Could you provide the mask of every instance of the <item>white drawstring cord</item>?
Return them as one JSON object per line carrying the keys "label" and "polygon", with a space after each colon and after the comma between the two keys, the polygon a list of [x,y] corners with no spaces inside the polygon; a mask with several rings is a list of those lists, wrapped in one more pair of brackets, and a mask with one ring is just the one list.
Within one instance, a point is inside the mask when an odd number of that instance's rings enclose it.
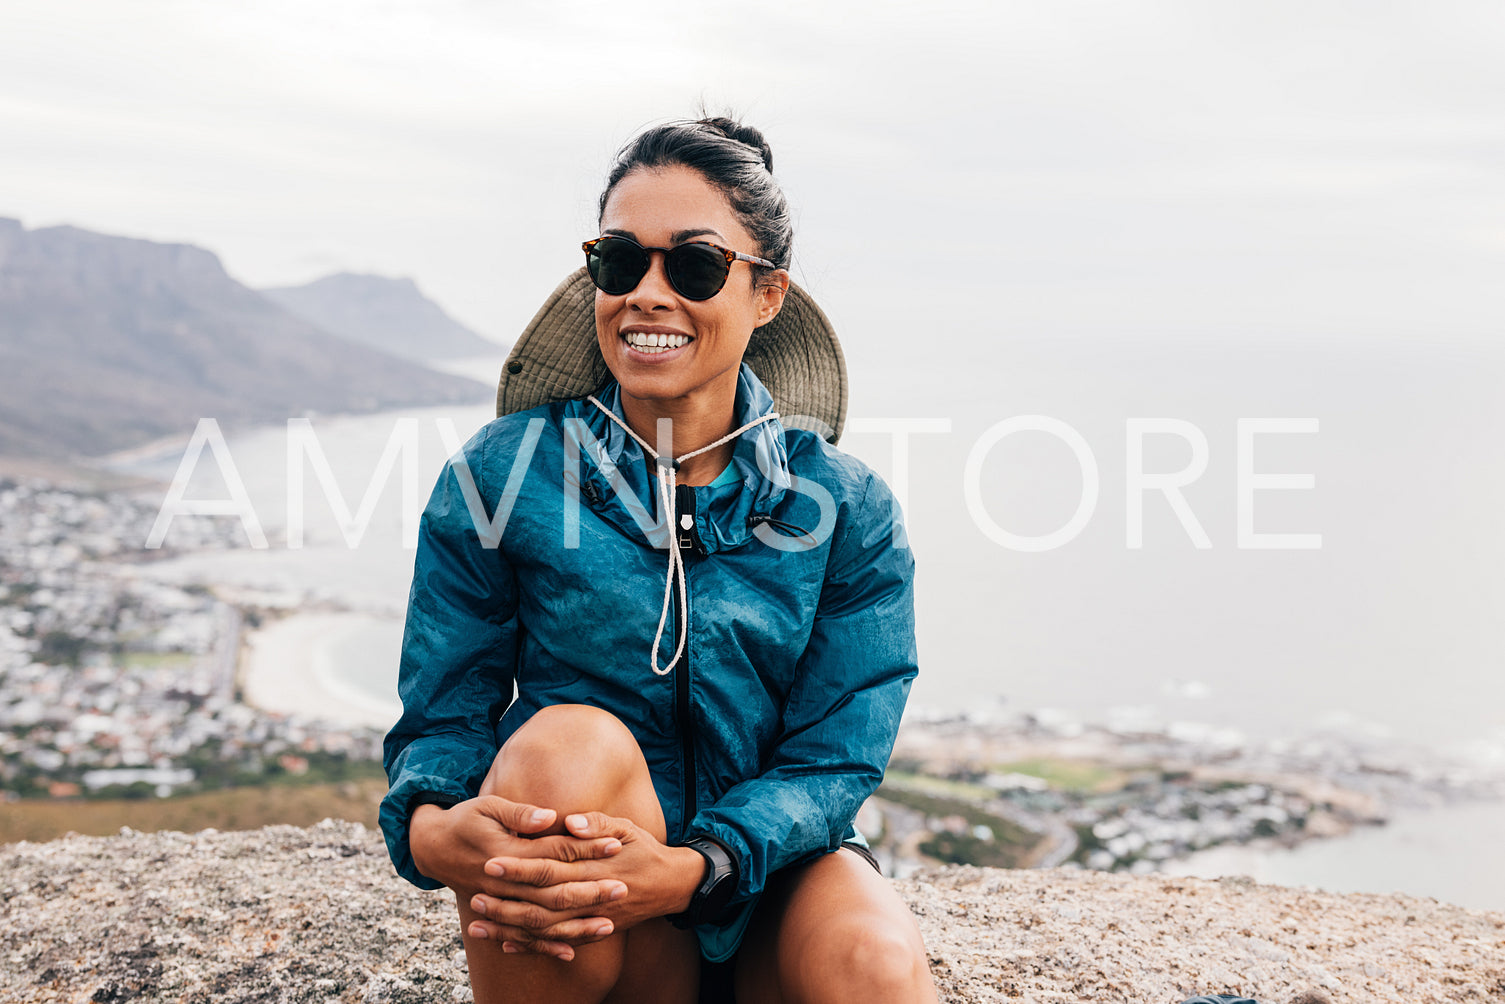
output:
{"label": "white drawstring cord", "polygon": [[[586,398],[635,440],[654,461],[660,489],[661,510],[665,515],[669,538],[669,556],[663,607],[650,654],[650,667],[656,675],[666,675],[673,670],[686,646],[688,617],[686,580],[683,561],[678,544],[678,532],[676,508],[677,469],[682,461],[721,446],[760,424],[779,418],[776,413],[770,412],[744,425],[712,443],[674,458],[664,458],[620,418],[591,394]],[[658,663],[658,650],[670,607],[676,570],[678,574],[681,616],[678,644],[670,662],[660,670]]]}

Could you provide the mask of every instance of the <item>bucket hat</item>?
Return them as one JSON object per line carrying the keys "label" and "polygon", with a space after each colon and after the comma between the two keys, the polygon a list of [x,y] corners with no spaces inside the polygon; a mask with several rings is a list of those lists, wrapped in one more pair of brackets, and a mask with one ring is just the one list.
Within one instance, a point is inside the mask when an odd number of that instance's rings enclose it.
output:
{"label": "bucket hat", "polygon": [[[848,382],[843,353],[829,319],[807,292],[792,282],[776,318],[754,330],[743,359],[769,391],[785,426],[816,430],[834,445],[843,430],[848,402]],[[598,347],[595,324],[595,286],[583,266],[561,282],[541,307],[511,349],[499,379],[496,403],[498,417],[560,400],[584,397],[598,391],[612,378]]]}

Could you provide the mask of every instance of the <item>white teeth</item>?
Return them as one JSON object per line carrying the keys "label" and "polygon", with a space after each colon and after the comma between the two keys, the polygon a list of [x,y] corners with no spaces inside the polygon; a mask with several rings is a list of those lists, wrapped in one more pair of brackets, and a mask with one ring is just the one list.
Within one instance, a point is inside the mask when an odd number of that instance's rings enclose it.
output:
{"label": "white teeth", "polygon": [[624,335],[624,339],[637,350],[650,354],[655,354],[659,352],[681,347],[691,341],[690,337],[678,334],[632,332]]}

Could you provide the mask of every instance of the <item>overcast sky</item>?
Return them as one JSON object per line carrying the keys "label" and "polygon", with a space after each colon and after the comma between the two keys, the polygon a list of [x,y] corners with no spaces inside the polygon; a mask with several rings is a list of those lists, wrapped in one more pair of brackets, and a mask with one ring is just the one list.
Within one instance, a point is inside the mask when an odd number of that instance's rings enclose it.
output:
{"label": "overcast sky", "polygon": [[[407,2],[0,2],[0,215],[207,246],[250,285],[296,283],[339,269],[411,276],[459,317],[491,336],[510,340],[594,232],[593,203],[612,151],[642,124],[710,107],[736,109],[771,137],[778,171],[799,211],[798,274],[847,323],[902,331],[910,321],[989,324],[1001,329],[1217,336],[1232,333],[1496,335],[1505,306],[1495,281],[1505,263],[1505,8],[1497,3],[1164,2],[915,4],[760,3],[753,5]],[[901,274],[927,305],[878,303]]]}
{"label": "overcast sky", "polygon": [[[1209,680],[1229,718],[1308,722],[1333,709],[1441,738],[1494,735],[1504,759],[1505,492],[1502,327],[1505,305],[1505,4],[1324,2],[752,3],[164,2],[0,0],[0,215],[208,247],[251,286],[298,283],[341,269],[410,277],[459,318],[496,339],[512,339],[595,234],[594,202],[612,153],[645,123],[729,107],[766,132],[797,215],[795,274],[838,324],[853,377],[854,417],[947,417],[954,430],[917,446],[908,480],[925,665],[963,673],[1021,705],[1154,700],[1164,680]],[[1031,412],[1055,417],[1083,433],[1102,469],[1102,504],[1082,537],[1044,556],[1002,551],[979,532],[961,501],[965,459],[990,423]],[[1161,498],[1146,502],[1144,550],[1125,544],[1125,423],[1138,415],[1187,420],[1207,434],[1211,463],[1185,494],[1215,546],[1199,551]],[[1082,492],[1077,466],[1057,442],[1010,442],[992,451],[982,483],[994,519],[1021,533],[1045,533],[1065,523]],[[1321,551],[1236,550],[1236,420],[1250,416],[1313,419],[1321,433],[1264,439],[1258,471],[1314,475],[1313,489],[1260,495],[1259,531],[1323,534]],[[889,439],[858,429],[843,442],[893,479]],[[1176,471],[1188,462],[1186,444],[1169,435],[1147,449],[1147,470]]]}

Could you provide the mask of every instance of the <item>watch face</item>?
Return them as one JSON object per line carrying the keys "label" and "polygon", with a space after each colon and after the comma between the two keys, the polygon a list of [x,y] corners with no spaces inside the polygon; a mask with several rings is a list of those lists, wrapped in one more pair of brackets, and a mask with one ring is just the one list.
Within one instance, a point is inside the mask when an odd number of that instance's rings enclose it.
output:
{"label": "watch face", "polygon": [[700,913],[702,922],[711,922],[720,918],[735,891],[735,880],[729,868],[724,872],[718,869],[708,882],[702,901],[703,905]]}

